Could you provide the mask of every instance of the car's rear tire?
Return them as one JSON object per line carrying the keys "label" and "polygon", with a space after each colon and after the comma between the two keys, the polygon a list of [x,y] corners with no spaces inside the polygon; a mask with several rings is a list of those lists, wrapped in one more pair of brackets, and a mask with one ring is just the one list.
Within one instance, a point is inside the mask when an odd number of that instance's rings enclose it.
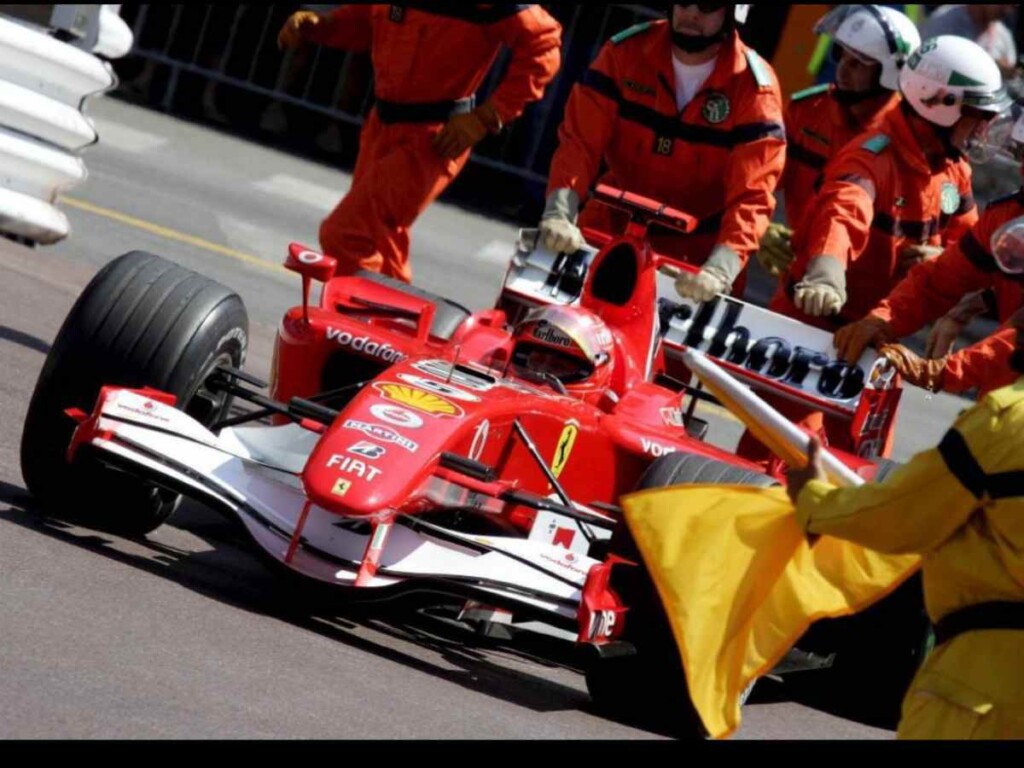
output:
{"label": "car's rear tire", "polygon": [[248,316],[240,298],[222,285],[160,257],[135,251],[114,260],[101,269],[78,298],[54,341],[36,385],[25,422],[21,447],[22,473],[29,491],[40,503],[42,511],[129,535],[147,534],[167,520],[180,503],[179,495],[100,465],[85,452],[71,465],[64,458],[76,424],[63,412],[70,407],[92,412],[102,386],[150,387],[178,396],[178,407],[209,426],[231,406],[228,398],[203,386],[218,365],[242,368],[248,343]]}
{"label": "car's rear tire", "polygon": [[[620,566],[613,570],[611,586],[629,608],[622,641],[635,647],[636,654],[593,659],[586,668],[586,681],[595,709],[620,721],[635,724],[680,737],[700,738],[707,734],[690,700],[681,658],[658,594],[626,525],[620,525],[615,531],[609,549],[613,553],[637,563],[639,567]],[[747,485],[757,487],[770,487],[777,484],[772,478],[695,454],[674,453],[654,461],[639,482],[637,491],[691,484]]]}

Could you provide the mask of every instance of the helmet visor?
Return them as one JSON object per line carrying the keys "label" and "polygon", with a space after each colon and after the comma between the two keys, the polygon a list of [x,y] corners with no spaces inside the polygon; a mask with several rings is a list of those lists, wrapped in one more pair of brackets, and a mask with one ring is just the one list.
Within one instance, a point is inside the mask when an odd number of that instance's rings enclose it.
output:
{"label": "helmet visor", "polygon": [[514,369],[525,378],[551,376],[566,384],[580,383],[590,377],[594,370],[594,366],[582,358],[560,352],[549,347],[520,342],[515,349],[512,362]]}
{"label": "helmet visor", "polygon": [[991,243],[992,254],[1000,270],[1009,275],[1019,275],[1024,274],[1024,217],[1019,217],[1008,222],[998,229],[993,236]]}
{"label": "helmet visor", "polygon": [[1018,104],[1013,104],[1012,108],[990,120],[979,133],[969,140],[967,154],[972,163],[984,164],[998,157],[1016,163],[1024,159],[1024,112]]}
{"label": "helmet visor", "polygon": [[977,91],[965,90],[962,95],[961,100],[963,112],[967,114],[974,112],[980,115],[994,116],[1004,113],[1013,106],[1013,101],[1005,88],[1001,86],[997,91]]}
{"label": "helmet visor", "polygon": [[844,5],[838,5],[831,10],[818,20],[813,30],[815,35],[823,35],[834,36],[842,24],[850,15],[858,10],[860,6],[853,4],[846,4]]}

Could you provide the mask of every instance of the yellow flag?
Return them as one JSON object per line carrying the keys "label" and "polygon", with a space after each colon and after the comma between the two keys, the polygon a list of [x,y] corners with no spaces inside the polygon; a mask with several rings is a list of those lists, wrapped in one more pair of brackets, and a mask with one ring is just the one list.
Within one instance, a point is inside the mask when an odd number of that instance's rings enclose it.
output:
{"label": "yellow flag", "polygon": [[763,489],[740,486],[687,486],[644,491],[624,497],[622,503],[628,524],[665,607],[683,661],[691,699],[709,734],[718,739],[730,736],[740,724],[740,695],[752,681],[770,671],[815,620],[846,615],[863,609],[893,591],[919,568],[918,556],[886,556],[837,539],[822,537],[811,548],[795,519],[793,507],[783,489]]}

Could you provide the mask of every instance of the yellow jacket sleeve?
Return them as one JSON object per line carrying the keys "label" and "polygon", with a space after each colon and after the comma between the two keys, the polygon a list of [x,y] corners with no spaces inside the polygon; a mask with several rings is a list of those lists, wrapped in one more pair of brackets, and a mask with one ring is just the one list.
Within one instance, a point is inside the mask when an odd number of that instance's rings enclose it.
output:
{"label": "yellow jacket sleeve", "polygon": [[[824,482],[812,481],[805,487],[798,500],[796,515],[801,528],[811,533],[838,537],[883,553],[896,554],[924,553],[934,549],[944,542],[967,521],[979,502],[952,473],[937,449],[931,449],[916,456],[881,483],[872,483],[854,488],[837,488]],[[964,415],[954,427],[971,445],[981,442],[979,436],[990,431],[993,412],[979,405]]]}

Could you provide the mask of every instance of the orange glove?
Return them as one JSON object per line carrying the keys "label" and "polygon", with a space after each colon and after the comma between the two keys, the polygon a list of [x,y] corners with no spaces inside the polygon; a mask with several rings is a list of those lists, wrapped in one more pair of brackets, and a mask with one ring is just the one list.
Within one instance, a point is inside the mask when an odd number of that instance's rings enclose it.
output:
{"label": "orange glove", "polygon": [[837,331],[834,338],[834,342],[840,358],[850,363],[856,363],[868,346],[892,341],[894,337],[890,326],[888,322],[871,314],[859,321],[847,325]]}
{"label": "orange glove", "polygon": [[942,380],[947,361],[946,357],[931,360],[922,358],[901,344],[890,344],[882,347],[880,352],[896,369],[907,382],[932,392],[939,392],[942,388]]}
{"label": "orange glove", "polygon": [[278,37],[278,46],[280,50],[286,50],[300,48],[308,41],[308,37],[314,27],[321,22],[319,14],[309,11],[298,11],[290,16],[286,21],[281,30]]}
{"label": "orange glove", "polygon": [[476,108],[472,113],[452,116],[433,141],[434,148],[442,158],[453,160],[476,145],[490,133],[498,133],[503,127],[495,109],[487,103]]}

